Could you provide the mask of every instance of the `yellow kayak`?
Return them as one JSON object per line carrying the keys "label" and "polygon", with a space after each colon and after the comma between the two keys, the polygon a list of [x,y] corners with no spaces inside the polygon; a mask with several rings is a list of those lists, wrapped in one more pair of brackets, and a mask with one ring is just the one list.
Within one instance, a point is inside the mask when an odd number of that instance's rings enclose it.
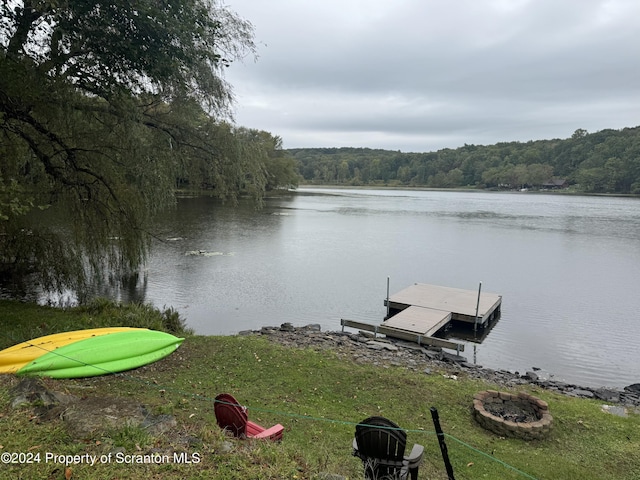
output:
{"label": "yellow kayak", "polygon": [[58,333],[41,337],[21,343],[0,351],[0,374],[5,373],[15,373],[23,367],[47,353],[67,345],[86,339],[120,332],[140,330],[146,330],[146,329],[127,327],[108,327]]}

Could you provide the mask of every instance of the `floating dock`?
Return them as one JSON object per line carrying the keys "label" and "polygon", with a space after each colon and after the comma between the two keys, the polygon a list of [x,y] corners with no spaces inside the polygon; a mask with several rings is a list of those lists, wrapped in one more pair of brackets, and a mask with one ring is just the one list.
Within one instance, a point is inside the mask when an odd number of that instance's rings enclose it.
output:
{"label": "floating dock", "polygon": [[340,323],[344,326],[366,330],[392,337],[445,348],[454,349],[459,353],[464,350],[464,344],[433,337],[436,333],[453,320],[473,324],[474,329],[483,328],[492,320],[500,316],[502,295],[482,292],[481,287],[476,291],[417,283],[387,298],[384,303],[387,307],[388,313],[386,319],[378,326],[343,319]]}
{"label": "floating dock", "polygon": [[424,314],[425,321],[433,315],[423,309],[439,312],[450,314],[450,319],[483,326],[492,319],[500,315],[502,296],[497,294],[482,292],[480,287],[477,291],[417,283],[389,297],[385,302],[389,310],[386,323],[408,309],[417,310],[418,314],[411,312],[412,318],[420,318],[420,313]]}

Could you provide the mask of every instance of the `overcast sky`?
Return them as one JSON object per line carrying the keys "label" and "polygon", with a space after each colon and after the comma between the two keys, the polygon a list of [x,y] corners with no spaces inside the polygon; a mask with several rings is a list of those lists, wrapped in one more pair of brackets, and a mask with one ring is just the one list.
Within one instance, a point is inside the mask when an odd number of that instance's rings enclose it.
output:
{"label": "overcast sky", "polygon": [[591,132],[609,128],[640,126],[640,0],[225,0],[225,4],[254,25],[259,58],[234,64],[225,72],[236,93],[235,120],[239,125],[268,131],[283,138],[285,148],[308,147],[365,147],[418,152],[458,147],[467,144],[486,145],[504,141],[522,141],[569,137],[579,127]]}

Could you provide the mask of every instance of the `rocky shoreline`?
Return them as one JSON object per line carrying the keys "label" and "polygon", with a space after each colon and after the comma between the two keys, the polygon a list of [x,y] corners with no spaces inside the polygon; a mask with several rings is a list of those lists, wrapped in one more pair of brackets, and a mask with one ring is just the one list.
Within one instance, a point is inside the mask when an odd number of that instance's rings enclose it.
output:
{"label": "rocky shoreline", "polygon": [[241,331],[237,335],[259,335],[282,345],[293,347],[335,351],[339,357],[358,363],[372,364],[385,368],[392,366],[399,366],[427,374],[441,373],[454,381],[459,376],[482,380],[507,388],[511,388],[525,384],[535,385],[543,389],[574,397],[597,399],[615,405],[608,412],[626,416],[626,407],[640,407],[640,384],[630,385],[621,390],[607,387],[598,388],[586,387],[554,380],[534,367],[523,374],[502,370],[496,370],[469,363],[465,357],[454,355],[440,349],[422,346],[415,343],[386,337],[374,337],[372,333],[362,331],[357,333],[334,331],[321,332],[321,325],[313,324],[295,328],[291,323],[284,323],[279,327],[269,326],[256,330]]}

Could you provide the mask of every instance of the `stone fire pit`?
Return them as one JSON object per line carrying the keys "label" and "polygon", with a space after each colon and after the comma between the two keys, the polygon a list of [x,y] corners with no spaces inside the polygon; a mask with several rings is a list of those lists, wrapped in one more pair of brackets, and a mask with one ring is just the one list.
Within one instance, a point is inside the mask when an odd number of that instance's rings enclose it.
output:
{"label": "stone fire pit", "polygon": [[548,410],[548,404],[544,401],[527,393],[523,392],[516,394],[489,390],[475,394],[473,404],[473,413],[474,417],[482,427],[502,436],[520,438],[526,440],[542,439],[550,432],[553,420]]}

